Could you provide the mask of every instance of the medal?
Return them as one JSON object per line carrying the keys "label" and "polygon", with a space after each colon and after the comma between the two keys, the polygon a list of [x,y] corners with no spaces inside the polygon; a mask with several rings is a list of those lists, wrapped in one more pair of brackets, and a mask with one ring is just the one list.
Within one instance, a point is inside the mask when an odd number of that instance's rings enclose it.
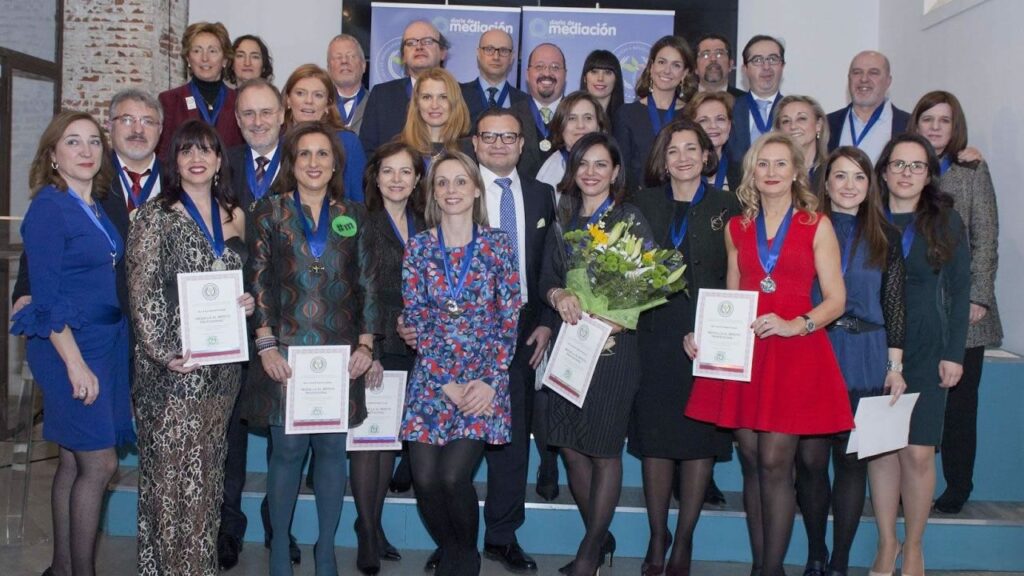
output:
{"label": "medal", "polygon": [[458,304],[453,300],[453,299],[449,298],[445,300],[445,308],[450,318],[457,319],[462,315],[462,311]]}
{"label": "medal", "polygon": [[437,226],[437,237],[440,248],[442,261],[446,280],[444,306],[449,318],[456,319],[463,315],[464,311],[458,303],[466,283],[471,263],[474,256],[478,235],[477,227],[474,223],[471,241],[466,247],[461,263],[457,283],[453,278],[441,225]]}
{"label": "medal", "polygon": [[226,265],[222,259],[218,258],[213,262],[212,269],[215,271],[223,271],[226,269]]}
{"label": "medal", "polygon": [[793,217],[793,209],[789,208],[782,220],[770,248],[768,245],[764,212],[760,211],[756,219],[757,228],[756,233],[758,258],[766,275],[760,282],[760,290],[767,294],[775,293],[777,285],[771,275],[776,266]]}
{"label": "medal", "polygon": [[538,144],[540,151],[547,152],[551,150],[552,146],[551,142],[547,139],[543,139]]}
{"label": "medal", "polygon": [[[210,198],[211,206],[211,220],[213,227],[212,235],[206,225],[196,206],[188,194],[188,193],[181,194],[181,202],[189,215],[199,228],[210,245],[214,253],[215,261],[213,265],[215,270],[224,270],[224,264],[220,259],[224,251],[225,243],[218,205],[214,198]],[[221,268],[216,268],[219,261]]]}
{"label": "medal", "polygon": [[769,275],[762,279],[760,283],[760,288],[762,292],[769,294],[776,292],[776,284],[769,274]]}
{"label": "medal", "polygon": [[326,193],[323,198],[316,232],[312,231],[310,222],[303,211],[299,191],[295,190],[293,194],[294,207],[297,215],[301,222],[303,234],[309,247],[309,251],[314,261],[308,267],[309,273],[319,276],[325,272],[326,268],[321,262],[321,257],[325,250],[327,243],[327,230],[332,227],[329,223],[329,199]]}
{"label": "medal", "polygon": [[551,150],[550,133],[549,126],[544,122],[536,103],[532,98],[529,98],[529,104],[534,121],[538,136],[540,140],[538,144],[540,150],[545,153]]}
{"label": "medal", "polygon": [[318,259],[312,263],[308,268],[310,273],[318,276],[324,273],[327,269],[325,267]]}

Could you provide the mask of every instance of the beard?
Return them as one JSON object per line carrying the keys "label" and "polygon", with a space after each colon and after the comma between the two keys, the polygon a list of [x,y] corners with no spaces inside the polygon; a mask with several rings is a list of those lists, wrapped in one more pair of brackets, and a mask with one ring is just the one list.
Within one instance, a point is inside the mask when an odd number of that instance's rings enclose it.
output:
{"label": "beard", "polygon": [[713,62],[708,64],[704,71],[703,78],[703,82],[711,84],[718,84],[724,81],[725,77],[724,69],[720,64]]}

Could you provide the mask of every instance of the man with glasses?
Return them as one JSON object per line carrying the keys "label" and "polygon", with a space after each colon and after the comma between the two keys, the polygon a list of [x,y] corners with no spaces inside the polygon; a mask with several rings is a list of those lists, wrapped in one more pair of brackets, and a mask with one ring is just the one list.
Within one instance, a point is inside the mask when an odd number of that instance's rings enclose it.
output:
{"label": "man with glasses", "polygon": [[736,99],[733,109],[733,119],[732,132],[728,143],[730,158],[742,159],[753,141],[771,130],[775,106],[782,96],[779,91],[785,64],[785,48],[779,40],[767,35],[756,35],[748,41],[743,51],[743,72],[747,80],[749,91]]}
{"label": "man with glasses", "polygon": [[547,232],[555,217],[552,188],[518,171],[516,167],[524,147],[521,122],[511,111],[493,106],[481,114],[472,140],[485,188],[484,197],[491,226],[505,230],[515,246],[523,304],[518,321],[518,341],[515,355],[509,368],[512,424],[510,444],[490,447],[486,452],[488,477],[484,516],[486,528],[484,553],[487,558],[499,561],[509,570],[515,572],[537,571],[537,564],[518,544],[515,532],[524,522],[535,371],[551,336],[556,317],[551,309],[543,304],[538,285]]}
{"label": "man with glasses", "polygon": [[869,50],[858,53],[850,63],[848,74],[848,89],[851,101],[849,105],[827,115],[830,132],[828,147],[830,151],[841,145],[857,146],[876,162],[885,146],[891,138],[905,132],[910,119],[910,114],[897,108],[888,100],[887,95],[892,80],[889,59],[879,52]]}
{"label": "man with glasses", "polygon": [[416,78],[423,72],[431,68],[441,66],[447,55],[449,42],[432,23],[422,20],[412,21],[405,29],[402,38],[402,59],[408,77],[384,82],[373,87],[369,94],[359,132],[364,150],[368,158],[378,146],[390,140],[403,130],[406,114]]}
{"label": "man with glasses", "polygon": [[508,74],[516,60],[512,37],[506,31],[496,28],[483,33],[480,38],[477,50],[477,62],[480,75],[476,80],[460,84],[461,91],[470,113],[471,121],[475,122],[483,111],[491,107],[510,108],[513,104],[526,100],[526,94],[511,85],[507,80]]}
{"label": "man with glasses", "polygon": [[529,98],[522,102],[516,104],[511,108],[523,125],[523,150],[518,167],[519,173],[535,178],[542,165],[553,152],[550,133],[548,126],[564,93],[566,80],[565,57],[561,50],[555,44],[545,43],[537,46],[529,55],[526,80]]}
{"label": "man with glasses", "polygon": [[337,92],[336,103],[340,118],[346,127],[357,133],[359,133],[366,106],[367,89],[362,85],[362,78],[366,69],[366,62],[364,50],[356,38],[348,34],[339,34],[333,38],[329,44],[327,55],[328,66],[327,70]]}
{"label": "man with glasses", "polygon": [[745,93],[741,90],[729,85],[729,75],[735,67],[731,44],[725,36],[713,33],[702,35],[695,48],[697,62],[696,66],[699,79],[699,90],[703,92],[726,91],[735,98],[742,97]]}

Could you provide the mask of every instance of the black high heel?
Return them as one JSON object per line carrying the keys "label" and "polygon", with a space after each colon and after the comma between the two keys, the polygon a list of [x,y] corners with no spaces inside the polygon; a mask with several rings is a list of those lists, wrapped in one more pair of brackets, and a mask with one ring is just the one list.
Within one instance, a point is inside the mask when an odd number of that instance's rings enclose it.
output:
{"label": "black high heel", "polygon": [[[603,566],[605,561],[606,556],[609,557],[608,565],[612,568],[614,560],[614,555],[617,545],[614,535],[608,531],[599,551],[599,560],[598,567]],[[571,561],[559,568],[558,571],[563,574],[570,574],[573,570],[575,559]]]}
{"label": "black high heel", "polygon": [[412,486],[412,482],[411,469],[408,460],[408,453],[404,451],[394,472],[391,480],[389,484],[389,490],[394,493],[401,493],[409,491]]}
{"label": "black high heel", "polygon": [[387,561],[400,561],[402,557],[398,549],[389,542],[382,530],[379,530],[376,536],[376,540],[379,553],[380,559]]}

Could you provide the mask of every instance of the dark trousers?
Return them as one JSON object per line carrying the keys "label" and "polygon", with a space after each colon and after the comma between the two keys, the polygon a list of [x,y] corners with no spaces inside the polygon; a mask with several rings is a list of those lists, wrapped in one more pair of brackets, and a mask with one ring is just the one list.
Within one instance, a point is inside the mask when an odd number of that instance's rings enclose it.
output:
{"label": "dark trousers", "polygon": [[984,360],[984,346],[970,348],[966,349],[963,366],[964,372],[958,384],[949,390],[947,398],[941,450],[943,474],[950,494],[966,501],[973,490],[973,474],[977,444],[977,418],[980,383]]}
{"label": "dark trousers", "polygon": [[[500,446],[488,446],[485,451],[488,475],[484,513],[485,527],[484,544],[503,546],[516,542],[515,532],[525,522],[525,497],[527,484],[531,422],[534,391],[534,371],[528,363],[535,346],[526,346],[525,342],[533,331],[532,327],[528,332],[520,333],[517,349],[509,370],[509,380],[511,407],[511,443]],[[530,324],[520,321],[520,328]]]}
{"label": "dark trousers", "polygon": [[246,477],[248,434],[248,427],[241,419],[239,413],[240,402],[237,398],[228,424],[226,440],[227,444],[227,451],[225,465],[223,496],[223,502],[221,506],[221,520],[220,533],[226,535],[235,537],[242,541],[246,530],[247,519],[241,508],[241,499]]}

